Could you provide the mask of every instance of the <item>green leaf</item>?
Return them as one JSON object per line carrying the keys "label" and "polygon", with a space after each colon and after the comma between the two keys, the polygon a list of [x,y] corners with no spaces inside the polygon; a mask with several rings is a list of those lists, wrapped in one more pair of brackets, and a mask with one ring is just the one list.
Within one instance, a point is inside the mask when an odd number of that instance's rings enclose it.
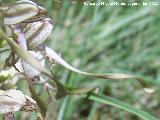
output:
{"label": "green leaf", "polygon": [[121,101],[111,97],[102,95],[101,94],[91,93],[87,95],[88,99],[93,100],[97,102],[103,103],[106,104],[122,109],[134,114],[145,120],[160,120],[149,113],[146,112],[136,108],[127,103]]}

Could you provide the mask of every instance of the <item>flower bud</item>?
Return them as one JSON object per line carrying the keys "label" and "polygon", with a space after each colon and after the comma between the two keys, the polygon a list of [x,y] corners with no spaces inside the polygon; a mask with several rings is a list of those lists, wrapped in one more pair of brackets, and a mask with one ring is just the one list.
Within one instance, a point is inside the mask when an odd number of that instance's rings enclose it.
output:
{"label": "flower bud", "polygon": [[23,29],[24,34],[25,36],[26,41],[27,39],[28,46],[37,46],[45,40],[46,40],[51,33],[53,28],[52,20],[50,18],[46,18],[40,21],[35,22],[27,24]]}
{"label": "flower bud", "polygon": [[8,8],[4,13],[4,24],[8,25],[17,24],[23,22],[28,22],[37,21],[42,19],[46,17],[47,13],[47,10],[39,6],[35,3],[31,1],[27,0],[22,0],[20,1],[19,1],[14,4],[13,4],[10,6]]}

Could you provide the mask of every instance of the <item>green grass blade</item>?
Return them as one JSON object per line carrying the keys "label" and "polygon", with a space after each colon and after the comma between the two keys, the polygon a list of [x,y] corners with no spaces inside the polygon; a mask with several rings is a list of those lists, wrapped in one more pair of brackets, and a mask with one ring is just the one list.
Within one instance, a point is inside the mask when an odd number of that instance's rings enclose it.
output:
{"label": "green grass blade", "polygon": [[65,97],[61,102],[60,106],[61,106],[58,112],[56,120],[64,120],[65,118],[64,119],[65,114],[64,116],[65,112],[66,108],[67,110],[68,99],[69,101],[68,97]]}
{"label": "green grass blade", "polygon": [[110,105],[115,107],[120,108],[127,111],[132,113],[144,119],[145,120],[159,120],[159,119],[148,113],[138,109],[124,102],[118,100],[111,97],[98,94],[92,93],[90,95],[89,93],[88,99],[93,100],[97,102],[98,102]]}

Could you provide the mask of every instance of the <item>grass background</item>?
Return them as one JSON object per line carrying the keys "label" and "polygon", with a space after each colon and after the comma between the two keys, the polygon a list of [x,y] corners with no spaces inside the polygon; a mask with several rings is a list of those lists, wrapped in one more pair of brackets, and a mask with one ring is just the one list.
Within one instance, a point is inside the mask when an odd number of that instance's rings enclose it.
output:
{"label": "grass background", "polygon": [[[144,110],[160,118],[160,101],[159,103],[160,95],[160,53],[160,13],[159,15],[160,6],[142,6],[144,5],[136,6],[86,6],[81,2],[71,1],[67,0],[63,1],[45,0],[33,0],[48,9],[48,13],[54,22],[54,29],[52,34],[44,44],[49,46],[61,54],[64,59],[79,69],[91,72],[98,73],[118,72],[129,73],[141,76],[151,82],[156,90],[155,94],[149,95],[142,88],[136,80],[101,80],[79,75],[71,72],[58,65],[53,67],[53,71],[56,79],[60,81],[67,86],[82,87],[99,87],[100,91],[107,96],[111,96],[124,102],[129,103],[136,107]],[[88,100],[77,96],[68,96],[60,100],[55,100],[53,95],[52,102],[48,102],[48,118],[51,120],[141,120],[138,117],[120,109]],[[30,113],[18,112],[15,115],[16,119],[25,120],[34,120],[36,115],[35,113]],[[19,89],[20,89],[26,93],[28,92],[25,80],[17,83]],[[149,3],[151,0],[121,0],[122,2],[131,3],[136,2],[141,3],[145,1]],[[14,2],[14,0],[1,0],[1,6]],[[42,91],[41,96],[42,100],[47,104],[46,93]],[[92,0],[92,2],[104,2],[101,0]],[[110,2],[115,0],[105,1],[106,2]],[[41,88],[37,87],[37,91]],[[156,1],[160,4],[158,0]]]}

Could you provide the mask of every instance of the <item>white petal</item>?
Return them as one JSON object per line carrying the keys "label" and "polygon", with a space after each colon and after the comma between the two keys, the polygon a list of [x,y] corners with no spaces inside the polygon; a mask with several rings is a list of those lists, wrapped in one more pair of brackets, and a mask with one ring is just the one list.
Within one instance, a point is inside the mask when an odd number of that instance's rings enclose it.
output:
{"label": "white petal", "polygon": [[7,112],[12,112],[20,110],[21,106],[23,106],[25,104],[26,100],[25,96],[24,95],[21,91],[15,89],[11,89],[6,91],[1,91],[0,94],[0,114],[9,113]]}

